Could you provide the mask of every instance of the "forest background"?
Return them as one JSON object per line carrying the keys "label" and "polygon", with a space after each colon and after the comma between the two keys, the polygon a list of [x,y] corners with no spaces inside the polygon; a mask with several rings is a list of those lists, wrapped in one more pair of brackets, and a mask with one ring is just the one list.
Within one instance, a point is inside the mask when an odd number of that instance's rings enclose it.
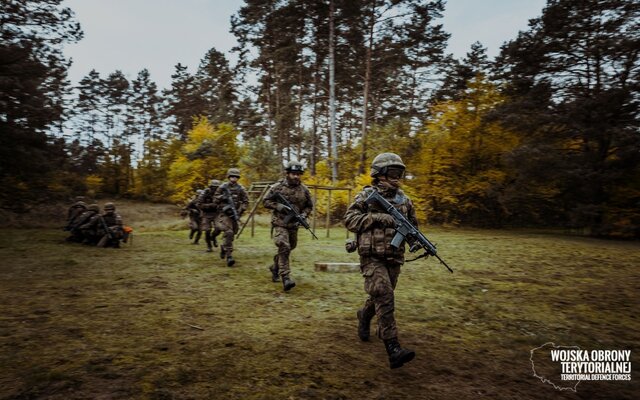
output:
{"label": "forest background", "polygon": [[[376,153],[390,151],[400,154],[408,167],[405,187],[415,200],[420,219],[429,223],[491,227],[560,227],[598,236],[636,238],[640,236],[640,3],[632,0],[549,0],[540,15],[530,20],[529,28],[504,43],[497,57],[490,59],[481,43],[474,44],[461,60],[445,52],[449,35],[439,22],[446,5],[444,1],[402,0],[247,0],[232,18],[232,31],[237,39],[233,66],[228,55],[212,48],[203,57],[196,72],[191,74],[184,65],[176,64],[170,88],[160,91],[145,69],[129,81],[120,70],[104,76],[93,70],[74,87],[67,79],[68,63],[61,46],[82,40],[82,30],[73,13],[58,0],[8,0],[0,5],[0,201],[0,207],[22,213],[38,203],[80,194],[184,202],[212,178],[223,178],[228,167],[237,166],[243,170],[243,183],[277,180],[286,161],[303,160],[308,167],[307,183],[359,187],[368,182],[368,166]],[[348,200],[345,196],[331,199],[337,219]],[[334,102],[330,91],[332,78],[336,85]]]}

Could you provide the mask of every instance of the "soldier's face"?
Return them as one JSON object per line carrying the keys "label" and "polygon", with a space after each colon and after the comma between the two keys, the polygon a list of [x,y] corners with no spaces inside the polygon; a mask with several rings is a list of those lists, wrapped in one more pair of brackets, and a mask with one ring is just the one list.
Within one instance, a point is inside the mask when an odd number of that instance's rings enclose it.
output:
{"label": "soldier's face", "polygon": [[378,178],[380,182],[384,185],[389,186],[395,188],[399,188],[400,186],[400,178],[394,177],[390,177],[387,175],[383,175]]}
{"label": "soldier's face", "polygon": [[291,172],[287,173],[287,178],[290,182],[295,183],[300,183],[301,181],[301,179],[302,173],[296,172]]}
{"label": "soldier's face", "polygon": [[229,179],[230,182],[235,184],[235,182],[236,184],[239,178],[238,176],[230,176]]}

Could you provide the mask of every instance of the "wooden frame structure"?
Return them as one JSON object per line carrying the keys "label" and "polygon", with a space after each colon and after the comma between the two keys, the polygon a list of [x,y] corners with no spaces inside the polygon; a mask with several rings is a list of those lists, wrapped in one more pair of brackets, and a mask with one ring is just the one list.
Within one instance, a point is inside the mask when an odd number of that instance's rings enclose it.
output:
{"label": "wooden frame structure", "polygon": [[[328,199],[325,226],[326,224],[326,238],[330,237],[331,222],[331,195],[333,191],[340,190],[344,190],[348,192],[348,205],[352,200],[353,187],[340,187],[320,185],[306,185],[312,193],[314,205],[313,212],[311,218],[311,229],[315,234],[317,223],[317,206],[318,190],[328,190]],[[265,181],[263,182],[253,182],[247,192],[250,195],[254,195],[255,200],[247,218],[240,228],[236,237],[239,237],[247,225],[251,224],[251,237],[255,236],[255,215],[264,197],[272,185],[276,183],[272,181]],[[349,231],[346,229],[346,237],[349,238]]]}

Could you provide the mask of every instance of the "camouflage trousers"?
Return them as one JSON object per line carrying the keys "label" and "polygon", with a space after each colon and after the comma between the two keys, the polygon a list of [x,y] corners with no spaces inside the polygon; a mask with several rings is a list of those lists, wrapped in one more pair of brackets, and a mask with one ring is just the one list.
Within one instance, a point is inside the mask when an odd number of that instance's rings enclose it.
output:
{"label": "camouflage trousers", "polygon": [[394,292],[400,272],[401,264],[378,259],[369,259],[365,260],[361,259],[361,271],[364,278],[364,288],[368,296],[361,311],[364,318],[370,319],[377,315],[377,328],[376,333],[379,338],[384,340],[396,338],[398,335],[394,313]]}
{"label": "camouflage trousers", "polygon": [[217,218],[217,215],[213,214],[213,215],[209,214],[209,215],[205,214],[201,217],[200,230],[205,231],[211,230],[212,229],[216,229],[216,225],[215,222]]}
{"label": "camouflage trousers", "polygon": [[274,235],[273,239],[275,244],[278,249],[278,253],[274,257],[274,264],[278,271],[281,277],[285,277],[289,275],[290,269],[289,259],[291,251],[297,247],[297,237],[298,229],[297,227],[289,228],[274,226],[273,229]]}
{"label": "camouflage trousers", "polygon": [[[218,227],[215,222],[217,218],[217,214],[206,214],[206,213],[202,216],[202,220],[200,230],[205,232],[205,241],[209,249],[212,245],[212,237],[214,241],[221,232],[221,231]],[[213,230],[213,235],[212,232],[212,228]]]}
{"label": "camouflage trousers", "polygon": [[215,228],[214,235],[217,232],[222,232],[223,236],[223,240],[222,249],[225,253],[226,257],[230,257],[233,252],[233,243],[235,235],[238,231],[238,224],[230,217],[225,214],[220,213],[217,218],[215,222]]}
{"label": "camouflage trousers", "polygon": [[189,227],[190,229],[195,231],[200,229],[201,217],[198,215],[189,214]]}

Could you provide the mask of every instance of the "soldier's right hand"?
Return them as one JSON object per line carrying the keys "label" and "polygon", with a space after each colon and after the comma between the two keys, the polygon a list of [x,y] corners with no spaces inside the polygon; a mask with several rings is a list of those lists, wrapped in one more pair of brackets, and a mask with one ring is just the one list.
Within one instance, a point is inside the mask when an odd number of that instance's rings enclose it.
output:
{"label": "soldier's right hand", "polygon": [[390,215],[385,213],[372,213],[372,219],[384,227],[395,227],[396,225],[394,218]]}
{"label": "soldier's right hand", "polygon": [[277,211],[279,212],[288,213],[292,211],[291,208],[283,204],[279,203],[276,206]]}

